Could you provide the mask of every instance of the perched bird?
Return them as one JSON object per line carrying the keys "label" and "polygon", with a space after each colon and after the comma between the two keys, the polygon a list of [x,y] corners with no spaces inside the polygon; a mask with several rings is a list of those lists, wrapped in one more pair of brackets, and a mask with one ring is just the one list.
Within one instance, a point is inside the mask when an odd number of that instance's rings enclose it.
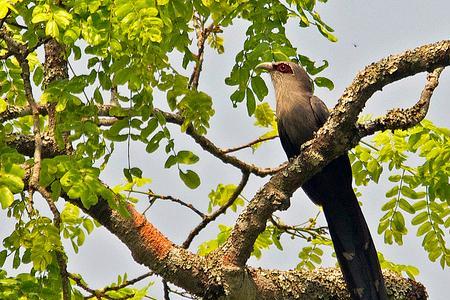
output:
{"label": "perched bird", "polygon": [[[303,184],[302,188],[310,199],[316,204],[322,206],[341,270],[352,298],[360,300],[388,299],[386,290],[376,250],[367,225],[352,187],[352,174],[350,162],[346,153],[331,162],[320,171]],[[279,135],[283,148],[289,159],[298,155],[302,144],[313,138],[314,133],[326,122],[329,112],[325,104],[317,97],[313,95],[313,83],[303,68],[294,62],[275,62],[273,63],[261,63],[255,68],[266,70],[270,73],[276,96],[276,112]]]}

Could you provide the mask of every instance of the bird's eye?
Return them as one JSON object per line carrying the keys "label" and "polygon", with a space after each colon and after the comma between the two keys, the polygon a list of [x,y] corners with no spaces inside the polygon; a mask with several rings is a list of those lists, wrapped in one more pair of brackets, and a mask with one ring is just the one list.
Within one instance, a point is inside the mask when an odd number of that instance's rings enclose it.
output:
{"label": "bird's eye", "polygon": [[290,66],[284,63],[281,63],[277,65],[276,68],[279,72],[286,73],[292,73],[292,70]]}

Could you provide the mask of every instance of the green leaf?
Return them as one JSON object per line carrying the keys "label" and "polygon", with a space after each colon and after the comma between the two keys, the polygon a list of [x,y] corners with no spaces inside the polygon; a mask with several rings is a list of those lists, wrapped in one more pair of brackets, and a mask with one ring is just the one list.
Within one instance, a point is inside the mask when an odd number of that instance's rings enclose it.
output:
{"label": "green leaf", "polygon": [[255,124],[256,126],[265,127],[272,127],[272,125],[275,121],[275,115],[273,110],[267,102],[265,102],[258,105],[257,105],[254,116],[256,120]]}
{"label": "green leaf", "polygon": [[251,78],[251,86],[253,90],[257,97],[260,101],[264,99],[264,97],[268,95],[268,89],[263,79],[259,76],[256,76]]}
{"label": "green leaf", "polygon": [[403,185],[401,189],[401,194],[411,199],[417,199],[417,193],[412,189],[407,186]]}
{"label": "green leaf", "polygon": [[400,198],[399,203],[400,208],[407,212],[411,214],[414,214],[416,211],[412,205],[406,200],[404,198]]}
{"label": "green leaf", "polygon": [[55,20],[53,19],[49,19],[46,25],[45,32],[47,36],[52,36],[50,37],[58,38],[59,36],[59,29],[57,24]]}
{"label": "green leaf", "polygon": [[13,193],[18,193],[22,191],[24,187],[24,182],[23,184],[22,178],[12,174],[6,173],[7,174],[3,173],[0,172],[0,186],[2,185],[8,187],[9,190]]}
{"label": "green leaf", "polygon": [[427,206],[427,204],[426,200],[420,200],[422,201],[415,202],[413,205],[413,206],[416,211],[421,210]]}
{"label": "green leaf", "polygon": [[[37,87],[38,86],[39,86],[42,81],[44,74],[43,68],[40,66],[38,66],[34,72],[33,77],[33,81]],[[1,113],[1,108],[0,111]]]}
{"label": "green leaf", "polygon": [[67,11],[63,9],[58,7],[58,8],[54,14],[53,17],[58,25],[60,27],[64,29],[65,28],[69,25],[72,19],[72,16]]}
{"label": "green leaf", "polygon": [[256,108],[256,104],[255,97],[251,89],[249,88],[246,89],[247,100],[246,105],[247,103],[247,111],[249,116],[252,116],[255,111]]}
{"label": "green leaf", "polygon": [[132,167],[130,170],[130,174],[138,178],[142,178],[142,171],[141,169],[136,167]]}
{"label": "green leaf", "polygon": [[184,172],[180,169],[179,171],[179,175],[182,180],[185,184],[186,186],[192,189],[196,189],[200,184],[200,178],[198,175],[198,174],[191,170],[186,170],[188,171]]}
{"label": "green leaf", "polygon": [[244,90],[238,89],[230,96],[230,98],[234,104],[241,102],[242,102],[245,96],[245,94]]}
{"label": "green leaf", "polygon": [[424,223],[418,228],[417,232],[417,236],[420,236],[428,232],[429,232],[432,227],[431,223],[430,222],[426,222]]}
{"label": "green leaf", "polygon": [[5,261],[7,257],[7,250],[2,250],[0,253],[0,268],[3,267]]}
{"label": "green leaf", "polygon": [[406,233],[405,221],[403,215],[398,211],[396,211],[393,216],[393,228],[397,231],[402,233]]}
{"label": "green leaf", "polygon": [[0,98],[0,113],[4,112],[4,110],[5,112],[8,106],[6,101],[2,98]]}
{"label": "green leaf", "polygon": [[89,234],[94,230],[94,225],[93,220],[85,218],[87,219],[83,219],[83,226]]}
{"label": "green leaf", "polygon": [[316,25],[320,33],[325,37],[332,42],[336,42],[337,40],[337,38],[332,34],[322,25],[318,23],[316,23]]}
{"label": "green leaf", "polygon": [[36,24],[37,23],[46,21],[50,19],[50,14],[48,13],[42,13],[34,14],[34,12],[33,11],[33,16],[31,21]]}
{"label": "green leaf", "polygon": [[124,168],[123,171],[124,176],[127,180],[128,182],[132,182],[133,180],[131,173],[130,174],[130,169],[126,168]]}
{"label": "green leaf", "polygon": [[181,164],[188,164],[188,165],[197,163],[199,161],[199,157],[190,151],[188,151],[182,150],[184,151],[179,151],[177,154],[177,162]]}
{"label": "green leaf", "polygon": [[59,197],[61,194],[61,185],[59,181],[56,180],[52,182],[51,187],[52,192],[51,195],[53,201],[57,201]]}
{"label": "green leaf", "polygon": [[146,151],[149,153],[151,153],[157,150],[159,146],[159,144],[161,140],[164,136],[164,132],[160,131],[156,133],[149,142],[146,147]]}
{"label": "green leaf", "polygon": [[388,177],[389,181],[393,182],[397,182],[400,181],[400,180],[402,176],[400,175],[392,175]]}
{"label": "green leaf", "polygon": [[398,194],[399,188],[398,186],[395,186],[392,188],[387,192],[386,193],[386,197],[388,198],[393,197],[393,196]]}
{"label": "green leaf", "polygon": [[173,155],[170,155],[166,161],[164,166],[165,168],[169,168],[176,164],[177,162],[177,157]]}
{"label": "green leaf", "polygon": [[316,77],[314,80],[317,86],[321,87],[325,87],[329,89],[330,91],[334,89],[334,84],[330,79],[323,77]]}
{"label": "green leaf", "polygon": [[9,10],[8,6],[7,5],[3,5],[0,1],[0,4],[2,4],[2,6],[0,6],[0,19],[3,19],[8,14]]}
{"label": "green leaf", "polygon": [[14,254],[13,261],[13,268],[16,269],[20,266],[20,251],[18,250],[16,250]]}
{"label": "green leaf", "polygon": [[417,215],[411,220],[412,225],[418,225],[424,222],[428,217],[428,213],[426,212],[422,212]]}
{"label": "green leaf", "polygon": [[394,208],[397,202],[398,201],[394,198],[392,199],[383,205],[381,209],[383,210],[381,211],[385,211],[390,210]]}
{"label": "green leaf", "polygon": [[7,208],[13,203],[14,199],[13,193],[10,190],[10,189],[3,185],[0,185],[0,202],[3,209],[5,209]]}

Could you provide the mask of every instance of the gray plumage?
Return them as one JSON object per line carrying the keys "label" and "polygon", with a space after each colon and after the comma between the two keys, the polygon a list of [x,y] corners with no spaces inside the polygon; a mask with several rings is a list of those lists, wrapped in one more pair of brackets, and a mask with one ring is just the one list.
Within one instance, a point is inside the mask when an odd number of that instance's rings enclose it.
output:
{"label": "gray plumage", "polygon": [[[375,247],[352,187],[352,176],[350,163],[346,153],[331,162],[319,172],[306,181],[302,187],[305,192],[313,202],[323,207],[337,257],[352,298],[356,300],[384,300],[388,299]],[[313,83],[303,68],[293,62],[279,62],[275,63],[262,63],[256,67],[269,71],[275,89],[276,101],[276,111],[279,135],[283,147],[289,159],[299,155],[301,145],[312,138],[314,134],[327,120],[329,112],[326,106],[320,99],[313,95]]]}

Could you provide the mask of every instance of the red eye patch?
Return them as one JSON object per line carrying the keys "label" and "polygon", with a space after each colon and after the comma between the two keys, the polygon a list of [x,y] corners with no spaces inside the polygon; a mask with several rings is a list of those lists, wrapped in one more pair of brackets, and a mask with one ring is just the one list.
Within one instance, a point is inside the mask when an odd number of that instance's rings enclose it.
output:
{"label": "red eye patch", "polygon": [[291,68],[288,64],[282,63],[280,63],[275,66],[275,68],[276,70],[282,73],[293,73],[292,69]]}

